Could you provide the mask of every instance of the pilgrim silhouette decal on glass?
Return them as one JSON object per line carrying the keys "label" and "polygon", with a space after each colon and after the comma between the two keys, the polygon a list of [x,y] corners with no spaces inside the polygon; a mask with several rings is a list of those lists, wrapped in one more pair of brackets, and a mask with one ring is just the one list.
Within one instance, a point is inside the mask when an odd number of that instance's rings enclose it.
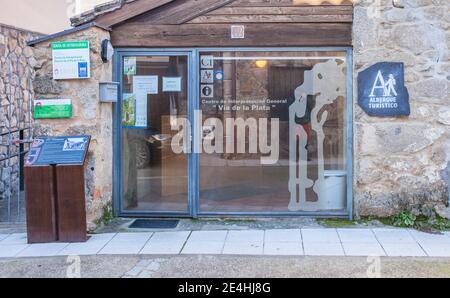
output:
{"label": "pilgrim silhouette decal on glass", "polygon": [[[328,112],[322,108],[327,105],[331,104],[340,97],[346,96],[346,90],[345,86],[346,78],[343,61],[329,60],[328,61],[316,64],[311,70],[305,71],[304,82],[295,91],[295,99],[289,108],[289,137],[290,171],[289,180],[290,202],[288,207],[290,211],[315,211],[327,209],[325,198],[325,178],[324,147],[325,135],[323,127],[328,117]],[[313,130],[317,139],[317,178],[310,178],[308,171],[308,148],[312,134]],[[311,189],[317,196],[317,201],[308,201],[308,189]]]}

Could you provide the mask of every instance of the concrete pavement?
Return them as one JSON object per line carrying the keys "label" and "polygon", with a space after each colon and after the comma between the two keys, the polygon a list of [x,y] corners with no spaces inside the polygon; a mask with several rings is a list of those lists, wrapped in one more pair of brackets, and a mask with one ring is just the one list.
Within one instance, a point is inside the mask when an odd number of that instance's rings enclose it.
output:
{"label": "concrete pavement", "polygon": [[289,277],[293,278],[314,277],[359,277],[363,278],[392,277],[437,277],[441,278],[450,277],[450,258],[426,258],[348,257],[319,257],[263,256],[238,256],[210,255],[188,256],[183,255],[169,256],[113,256],[99,255],[96,256],[5,259],[0,259],[0,277],[22,277],[26,278],[37,277],[58,278],[75,277],[93,278],[97,277],[126,278],[153,278],[162,277],[195,278],[274,278]]}

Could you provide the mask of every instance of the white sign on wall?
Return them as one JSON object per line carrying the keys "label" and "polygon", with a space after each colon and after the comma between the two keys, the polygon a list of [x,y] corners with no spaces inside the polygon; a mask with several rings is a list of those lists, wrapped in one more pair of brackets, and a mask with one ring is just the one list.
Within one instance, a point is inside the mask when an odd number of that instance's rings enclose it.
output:
{"label": "white sign on wall", "polygon": [[213,69],[214,67],[214,56],[208,55],[204,55],[206,56],[201,56],[200,60],[201,68],[204,69]]}
{"label": "white sign on wall", "polygon": [[231,39],[244,39],[245,37],[245,26],[241,25],[234,25],[232,26],[231,27]]}
{"label": "white sign on wall", "polygon": [[201,70],[201,83],[207,83],[209,84],[214,83],[214,71],[212,70]]}
{"label": "white sign on wall", "polygon": [[52,51],[53,73],[53,79],[57,80],[68,79],[81,79],[90,78],[90,68],[89,45],[89,41],[74,41],[72,42],[56,42],[52,43]]}
{"label": "white sign on wall", "polygon": [[204,98],[213,98],[214,96],[214,85],[212,84],[203,85],[202,83],[201,88],[201,97]]}

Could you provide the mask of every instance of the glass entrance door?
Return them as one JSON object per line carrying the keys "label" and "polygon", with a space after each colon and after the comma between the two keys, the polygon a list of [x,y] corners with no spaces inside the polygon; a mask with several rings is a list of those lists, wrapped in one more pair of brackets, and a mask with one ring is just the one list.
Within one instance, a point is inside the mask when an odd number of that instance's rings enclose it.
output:
{"label": "glass entrance door", "polygon": [[121,151],[121,212],[128,213],[164,213],[189,214],[188,171],[188,152],[176,152],[172,147],[172,142],[175,135],[179,119],[188,119],[189,77],[189,54],[181,54],[153,53],[146,55],[134,55],[120,54],[121,72],[121,101],[119,105],[121,122],[120,127]]}

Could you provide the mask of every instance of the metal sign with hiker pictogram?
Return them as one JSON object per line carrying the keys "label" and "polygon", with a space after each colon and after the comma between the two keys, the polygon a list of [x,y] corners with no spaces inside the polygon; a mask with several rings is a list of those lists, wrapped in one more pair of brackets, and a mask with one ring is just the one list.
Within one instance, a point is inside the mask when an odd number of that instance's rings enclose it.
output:
{"label": "metal sign with hiker pictogram", "polygon": [[359,73],[358,78],[358,102],[360,107],[370,116],[389,117],[410,116],[409,94],[407,89],[404,84],[404,67],[403,63],[382,62],[374,65]]}

